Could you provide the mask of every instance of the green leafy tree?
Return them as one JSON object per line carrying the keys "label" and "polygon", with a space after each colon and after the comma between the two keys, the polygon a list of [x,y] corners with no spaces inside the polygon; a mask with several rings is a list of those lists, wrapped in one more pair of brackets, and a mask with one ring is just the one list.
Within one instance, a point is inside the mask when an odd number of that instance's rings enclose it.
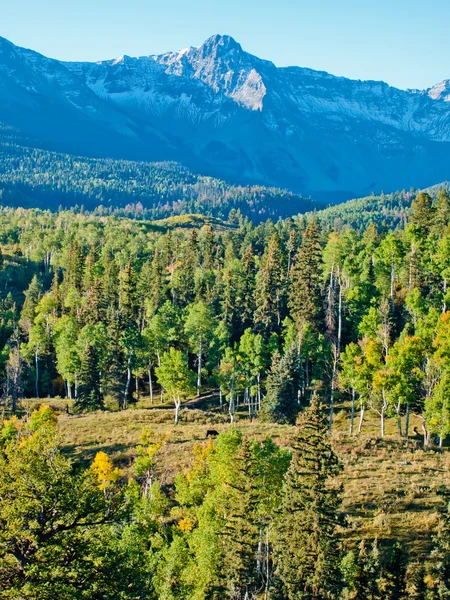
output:
{"label": "green leafy tree", "polygon": [[200,395],[202,379],[202,369],[204,357],[207,352],[208,347],[214,332],[214,323],[213,314],[209,306],[202,302],[191,305],[187,308],[187,314],[184,327],[185,332],[191,344],[195,349],[197,356],[197,395]]}
{"label": "green leafy tree", "polygon": [[[67,457],[62,453],[55,432],[46,426],[47,420],[39,424],[34,420],[34,432],[24,433],[10,441],[0,452],[0,467],[2,475],[0,479],[0,544],[0,597],[6,599],[22,598],[43,600],[87,598],[92,600],[100,595],[116,600],[134,597],[140,586],[137,562],[133,562],[134,574],[130,572],[127,561],[131,561],[131,555],[116,523],[125,521],[123,496],[117,484],[111,483],[106,493],[100,489],[93,472],[76,473]],[[117,576],[111,579],[111,572],[117,572]]]}
{"label": "green leafy tree", "polygon": [[180,407],[182,399],[193,393],[195,376],[188,366],[186,358],[180,350],[170,348],[169,351],[164,353],[161,357],[161,364],[155,369],[158,380],[173,400],[175,407],[175,424],[178,424]]}

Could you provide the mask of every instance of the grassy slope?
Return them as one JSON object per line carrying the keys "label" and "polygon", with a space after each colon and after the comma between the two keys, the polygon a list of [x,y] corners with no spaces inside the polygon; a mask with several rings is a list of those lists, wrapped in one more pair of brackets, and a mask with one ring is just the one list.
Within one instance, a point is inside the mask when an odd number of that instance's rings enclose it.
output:
{"label": "grassy slope", "polygon": [[[336,450],[344,466],[341,477],[344,493],[343,511],[347,514],[349,526],[346,535],[348,545],[355,545],[360,539],[377,537],[383,544],[399,539],[418,555],[429,550],[431,535],[437,523],[438,513],[444,507],[441,499],[436,490],[443,484],[450,486],[450,453],[416,450],[414,438],[408,443],[399,441],[396,420],[387,420],[386,436],[382,441],[378,436],[378,421],[374,415],[367,414],[362,434],[351,437],[347,434],[348,424],[347,410],[337,413],[332,439]],[[67,450],[75,459],[88,463],[99,449],[107,452],[123,470],[131,467],[138,439],[144,428],[150,428],[155,432],[168,434],[169,442],[160,453],[158,460],[158,472],[163,485],[171,485],[177,472],[188,467],[192,459],[192,449],[195,443],[204,442],[207,429],[212,428],[222,431],[230,427],[225,415],[192,409],[182,411],[182,421],[177,427],[173,425],[173,410],[138,408],[122,412],[105,412],[79,416],[59,415],[60,425]],[[260,440],[270,435],[278,444],[288,447],[295,429],[289,426],[249,422],[242,413],[235,424],[248,436]],[[66,401],[51,401],[57,407],[65,407]],[[412,418],[411,429],[420,425]]]}

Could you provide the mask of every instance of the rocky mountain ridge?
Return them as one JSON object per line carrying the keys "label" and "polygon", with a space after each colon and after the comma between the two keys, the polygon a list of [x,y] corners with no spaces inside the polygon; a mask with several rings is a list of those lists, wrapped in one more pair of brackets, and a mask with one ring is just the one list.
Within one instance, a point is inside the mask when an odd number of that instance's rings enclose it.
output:
{"label": "rocky mountain ridge", "polygon": [[151,160],[177,160],[198,171],[244,183],[251,182],[285,187],[323,199],[338,200],[376,191],[427,186],[450,177],[450,81],[441,82],[429,90],[400,90],[381,82],[352,80],[301,67],[276,67],[273,63],[248,54],[232,37],[215,35],[198,48],[134,58],[127,56],[95,63],[64,63],[18,47],[0,37],[0,120],[38,138],[48,148],[89,155]]}

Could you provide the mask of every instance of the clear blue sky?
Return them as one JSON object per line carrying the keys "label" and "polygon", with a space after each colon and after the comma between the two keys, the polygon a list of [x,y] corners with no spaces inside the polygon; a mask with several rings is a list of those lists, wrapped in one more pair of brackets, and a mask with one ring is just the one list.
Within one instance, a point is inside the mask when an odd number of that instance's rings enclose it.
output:
{"label": "clear blue sky", "polygon": [[230,34],[241,43],[245,50],[272,61],[279,66],[300,65],[358,79],[381,79],[397,87],[425,88],[450,77],[450,0],[157,0],[0,0],[1,8],[0,34],[17,44],[63,60],[96,60],[112,58],[125,54],[136,56],[180,49],[190,45],[197,46],[214,33]]}

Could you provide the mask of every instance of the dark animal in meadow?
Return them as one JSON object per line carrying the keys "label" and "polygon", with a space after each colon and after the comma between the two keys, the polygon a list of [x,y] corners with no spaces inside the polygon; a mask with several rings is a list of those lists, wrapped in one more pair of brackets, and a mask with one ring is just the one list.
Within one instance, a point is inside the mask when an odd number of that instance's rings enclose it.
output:
{"label": "dark animal in meadow", "polygon": [[216,430],[214,430],[210,429],[212,430],[207,430],[206,435],[207,438],[214,438],[218,436],[219,434],[220,433]]}

